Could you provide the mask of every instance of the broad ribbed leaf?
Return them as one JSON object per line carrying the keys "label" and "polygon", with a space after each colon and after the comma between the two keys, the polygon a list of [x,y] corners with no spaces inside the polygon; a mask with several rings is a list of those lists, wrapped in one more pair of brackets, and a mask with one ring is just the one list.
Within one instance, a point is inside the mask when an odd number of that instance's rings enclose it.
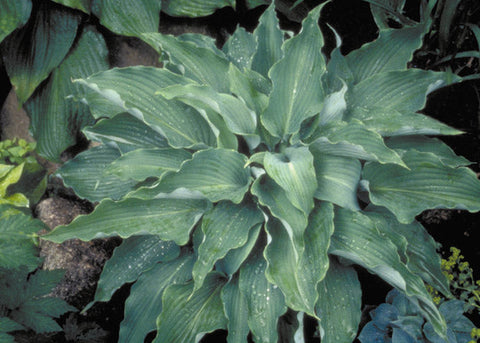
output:
{"label": "broad ribbed leaf", "polygon": [[279,286],[285,296],[285,300],[288,306],[294,310],[304,312],[315,317],[315,311],[314,307],[317,300],[317,285],[324,277],[328,268],[328,257],[327,253],[333,231],[333,205],[325,203],[313,210],[310,216],[309,225],[305,233],[305,249],[300,256],[296,256],[296,250],[285,227],[278,221],[270,220],[267,224],[267,228],[270,239],[265,253],[268,264],[266,275],[269,280]]}
{"label": "broad ribbed leaf", "polygon": [[[15,214],[0,218],[0,267],[12,269],[20,267],[22,265],[27,266],[29,271],[35,269],[38,265],[40,261],[38,257],[38,252],[33,239],[37,232],[45,228],[42,222],[29,216],[22,214]],[[10,207],[6,205],[0,205],[0,213],[5,213]]]}
{"label": "broad ribbed leaf", "polygon": [[330,122],[334,121],[338,121],[343,119],[343,115],[347,108],[347,104],[345,100],[345,94],[348,88],[344,83],[341,89],[326,96],[323,107],[319,115],[319,125],[324,125]]}
{"label": "broad ribbed leaf", "polygon": [[394,214],[401,223],[409,223],[413,221],[415,216],[426,209],[435,208],[455,208],[476,211],[480,211],[480,184],[474,172],[467,168],[453,168],[443,165],[441,159],[432,153],[419,152],[411,150],[403,154],[403,160],[411,170],[393,165],[381,165],[377,163],[366,163],[363,172],[363,179],[368,188],[371,200],[373,204],[386,207]]}
{"label": "broad ribbed leaf", "polygon": [[198,17],[207,16],[211,14],[220,8],[228,6],[235,7],[235,0],[162,0],[162,11],[171,16],[184,17]]}
{"label": "broad ribbed leaf", "polygon": [[0,43],[12,32],[16,29],[25,25],[29,18],[31,13],[32,8],[32,4],[31,0],[19,0],[15,1],[2,1],[0,4]]}
{"label": "broad ribbed leaf", "polygon": [[201,84],[210,86],[221,93],[228,93],[229,85],[227,74],[229,66],[229,62],[210,49],[198,46],[191,42],[183,41],[173,36],[156,33],[142,34],[142,39],[151,46],[159,53],[168,54],[169,60],[167,67],[171,64],[181,69],[183,74],[187,77]]}
{"label": "broad ribbed leaf", "polygon": [[313,156],[310,152],[307,147],[289,147],[282,153],[275,154],[267,152],[264,159],[264,166],[267,173],[276,183],[286,191],[286,195],[293,205],[304,212],[307,217],[313,207],[313,196],[317,187],[317,183],[315,173],[313,162]]}
{"label": "broad ribbed leaf", "polygon": [[407,64],[411,59],[414,51],[421,47],[425,28],[423,24],[419,24],[413,27],[407,27],[400,29],[389,29],[381,30],[378,37],[375,41],[365,44],[359,49],[353,51],[345,57],[347,63],[354,76],[354,83],[358,83],[378,73],[396,70],[406,70]]}
{"label": "broad ribbed leaf", "polygon": [[253,335],[254,341],[258,343],[277,342],[278,335],[277,330],[277,325],[279,317],[287,311],[283,294],[279,288],[268,281],[265,275],[267,262],[263,258],[260,245],[253,249],[255,251],[241,268],[239,276],[239,286],[241,294],[245,297],[248,305],[248,325]]}
{"label": "broad ribbed leaf", "polygon": [[252,55],[252,70],[256,71],[268,79],[268,73],[271,67],[279,60],[283,57],[282,45],[284,41],[284,33],[280,28],[278,19],[275,10],[275,4],[272,2],[259,19],[259,23],[253,34],[255,40],[257,45],[256,49],[256,53]]}
{"label": "broad ribbed leaf", "polygon": [[246,1],[247,5],[247,8],[251,9],[262,5],[268,5],[270,2],[267,0],[248,0]]}
{"label": "broad ribbed leaf", "polygon": [[127,113],[122,113],[110,118],[101,120],[91,127],[87,127],[82,131],[88,139],[103,143],[117,146],[122,153],[141,148],[164,148],[168,147],[168,143],[162,135],[147,125],[142,121]]}
{"label": "broad ribbed leaf", "polygon": [[110,198],[116,200],[120,199],[127,193],[132,190],[136,182],[135,180],[125,181],[114,175],[109,175],[105,173],[106,168],[114,161],[121,156],[118,150],[107,145],[102,145],[85,151],[66,163],[57,170],[57,175],[61,177],[66,186],[72,187],[76,194],[82,198],[85,198],[91,201],[100,201],[105,198]]}
{"label": "broad ribbed leaf", "polygon": [[[154,93],[162,88],[177,84],[184,84],[191,82],[184,78],[165,69],[137,66],[120,69],[112,69],[79,81],[95,91],[103,97],[147,124],[153,129],[166,137],[171,147],[214,146],[216,139],[208,124],[196,110],[178,101],[169,101]],[[86,99],[90,107],[103,106],[103,102],[98,102],[98,96],[91,96],[87,94]],[[113,116],[118,113],[109,114]]]}
{"label": "broad ribbed leaf", "polygon": [[328,272],[325,277],[317,287],[319,299],[315,306],[316,311],[319,318],[319,325],[321,328],[321,340],[325,343],[352,343],[356,336],[361,317],[361,299],[362,291],[355,270],[351,267],[347,267],[342,265],[333,258],[330,261]]}
{"label": "broad ribbed leaf", "polygon": [[198,250],[198,257],[192,272],[195,283],[194,291],[196,291],[201,287],[206,276],[212,269],[216,261],[224,257],[230,250],[241,247],[247,242],[250,229],[254,226],[265,221],[262,212],[250,203],[244,203],[236,205],[228,201],[220,201],[212,210],[205,214],[202,220],[202,229],[204,236]]}
{"label": "broad ribbed leaf", "polygon": [[249,168],[244,167],[247,160],[245,156],[233,150],[219,149],[209,149],[200,151],[194,154],[192,159],[185,162],[178,173],[166,175],[158,186],[152,191],[160,193],[169,193],[180,188],[185,188],[192,191],[196,191],[200,192],[212,202],[216,202],[220,200],[230,200],[235,203],[240,203],[248,189],[251,180]]}
{"label": "broad ribbed leaf", "polygon": [[69,239],[76,238],[86,241],[101,237],[118,236],[125,238],[135,235],[144,234],[156,235],[163,240],[172,240],[180,246],[188,243],[190,232],[203,214],[208,210],[210,203],[205,200],[181,199],[170,198],[162,199],[145,200],[132,198],[128,198],[119,202],[115,202],[108,199],[102,201],[90,215],[77,217],[70,225],[58,227],[44,238],[54,242],[62,242]]}
{"label": "broad ribbed leaf", "polygon": [[43,156],[51,160],[58,161],[61,153],[67,148],[76,143],[76,138],[82,128],[93,121],[88,108],[84,103],[72,100],[69,96],[73,94],[81,98],[89,91],[83,86],[72,83],[72,79],[90,75],[108,68],[108,51],[103,37],[92,27],[87,27],[73,50],[59,67],[54,71],[48,84],[40,93],[36,93],[26,106],[31,118],[31,125],[33,134],[37,141],[36,151]]}
{"label": "broad ribbed leaf", "polygon": [[224,45],[223,44],[222,50],[226,55],[231,62],[241,70],[246,69],[250,69],[252,65],[253,58],[256,52],[257,48],[257,43],[254,36],[250,33],[246,31],[243,27],[238,26],[234,33],[230,36]]}
{"label": "broad ribbed leaf", "polygon": [[149,177],[156,177],[160,178],[168,172],[175,172],[179,170],[183,162],[191,158],[192,154],[184,149],[162,148],[154,149],[138,149],[124,154],[108,166],[104,172],[115,175],[124,180],[132,179],[138,181],[142,181]]}
{"label": "broad ribbed leaf", "polygon": [[319,152],[318,150],[312,149],[312,153],[314,157],[314,164],[317,181],[317,188],[314,195],[316,199],[328,201],[351,210],[360,210],[357,197],[357,190],[360,179],[361,171],[361,165],[360,161],[356,159],[330,155]]}
{"label": "broad ribbed leaf", "polygon": [[159,27],[160,12],[161,4],[161,0],[93,0],[92,7],[92,12],[100,19],[100,23],[115,33],[125,36],[137,36],[147,32],[157,32]]}
{"label": "broad ribbed leaf", "polygon": [[125,315],[123,320],[120,325],[119,343],[143,342],[147,334],[152,331],[156,330],[156,319],[162,311],[162,299],[165,288],[170,285],[178,284],[182,284],[191,279],[191,272],[194,259],[192,254],[185,254],[172,261],[164,263],[158,263],[151,269],[143,273],[131,288],[130,294],[125,303]]}
{"label": "broad ribbed leaf", "polygon": [[442,162],[446,166],[455,167],[466,166],[472,163],[465,158],[457,155],[456,155],[450,147],[437,138],[431,138],[423,136],[410,136],[406,137],[393,137],[386,142],[387,146],[403,153],[409,150],[415,150],[421,152],[429,152],[435,154]]}
{"label": "broad ribbed leaf", "polygon": [[22,104],[29,98],[40,83],[47,78],[51,71],[58,66],[67,54],[75,38],[81,17],[62,6],[51,6],[46,2],[40,2],[38,10],[25,27],[12,33],[9,37],[2,42],[2,55],[8,75],[17,95],[20,104]]}
{"label": "broad ribbed leaf", "polygon": [[214,272],[209,274],[205,280],[203,285],[198,291],[191,295],[194,286],[192,282],[182,285],[173,285],[166,288],[163,295],[162,310],[160,315],[157,319],[157,336],[153,343],[183,343],[198,342],[204,334],[219,329],[226,329],[227,324],[227,320],[224,313],[221,297],[221,290],[226,280],[220,273]]}
{"label": "broad ribbed leaf", "polygon": [[314,142],[310,145],[310,150],[320,153],[328,154],[337,156],[350,157],[370,161],[377,161],[383,164],[392,163],[392,164],[405,165],[397,153],[386,146],[382,137],[377,133],[368,129],[358,120],[353,120],[348,123],[342,121],[333,123],[327,127],[320,127],[313,135],[310,140]]}
{"label": "broad ribbed leaf", "polygon": [[179,247],[172,242],[162,240],[158,237],[154,235],[141,235],[139,236],[133,236],[126,239],[115,249],[111,258],[106,262],[99,279],[95,294],[94,302],[100,301],[105,302],[110,300],[114,292],[120,288],[123,284],[133,282],[144,272],[152,268],[159,262],[172,260],[178,256],[180,252]]}
{"label": "broad ribbed leaf", "polygon": [[346,258],[366,268],[371,272],[377,275],[395,287],[404,292],[415,302],[419,305],[422,313],[432,324],[435,328],[435,331],[441,334],[446,330],[446,325],[444,320],[425,288],[424,284],[421,278],[413,273],[401,262],[396,245],[391,242],[386,236],[381,234],[377,229],[374,222],[364,215],[359,212],[354,212],[339,208],[335,213],[334,223],[335,228],[329,253]]}
{"label": "broad ribbed leaf", "polygon": [[321,50],[323,46],[323,39],[318,24],[320,6],[310,13],[303,23],[302,31],[296,36],[286,41],[282,48],[285,56],[273,66],[269,73],[273,86],[268,106],[261,117],[262,122],[270,133],[275,136],[286,139],[288,135],[299,131],[301,123],[306,119],[316,114],[321,110],[325,95],[320,80],[325,71],[326,66]]}
{"label": "broad ribbed leaf", "polygon": [[63,5],[66,6],[83,11],[85,13],[90,14],[90,9],[92,0],[51,0],[53,1]]}
{"label": "broad ribbed leaf", "polygon": [[227,343],[242,343],[246,342],[249,331],[248,320],[248,305],[245,298],[239,288],[239,283],[238,276],[236,275],[223,287],[221,295],[225,314],[228,320],[227,328],[228,332]]}

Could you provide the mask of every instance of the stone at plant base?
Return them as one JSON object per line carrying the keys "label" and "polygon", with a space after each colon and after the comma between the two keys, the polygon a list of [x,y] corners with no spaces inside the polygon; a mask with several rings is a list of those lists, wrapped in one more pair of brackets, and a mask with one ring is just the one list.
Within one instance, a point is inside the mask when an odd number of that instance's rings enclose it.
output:
{"label": "stone at plant base", "polygon": [[19,106],[18,99],[12,87],[0,111],[0,138],[3,140],[8,139],[12,139],[16,137],[24,139],[29,142],[33,142],[34,141],[33,137],[29,135],[29,128],[30,120],[27,114],[23,108]]}
{"label": "stone at plant base", "polygon": [[[57,244],[50,242],[41,240],[40,247],[40,255],[44,258],[43,269],[51,270],[56,269],[65,269],[65,276],[61,283],[54,289],[53,295],[61,298],[80,309],[92,300],[98,279],[104,264],[111,255],[113,249],[118,243],[118,239],[108,239],[106,240],[97,240],[89,242],[85,242],[78,240],[71,240],[67,241],[62,244]],[[41,201],[36,208],[36,214],[39,219],[43,221],[52,229],[57,226],[67,224],[79,215],[89,213],[88,209],[79,202],[59,197],[53,197]]]}

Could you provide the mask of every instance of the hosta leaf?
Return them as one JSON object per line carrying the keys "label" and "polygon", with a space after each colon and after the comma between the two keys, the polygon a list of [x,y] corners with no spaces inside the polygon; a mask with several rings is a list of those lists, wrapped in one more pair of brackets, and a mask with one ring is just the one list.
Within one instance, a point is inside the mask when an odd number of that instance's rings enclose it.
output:
{"label": "hosta leaf", "polygon": [[120,152],[116,149],[106,145],[102,145],[85,151],[66,163],[57,170],[57,175],[61,177],[66,186],[73,188],[76,194],[91,201],[100,201],[105,198],[110,198],[116,200],[121,198],[133,188],[136,183],[135,180],[125,181],[114,175],[109,175],[104,172],[108,165],[120,157]]}
{"label": "hosta leaf", "polygon": [[319,325],[321,328],[321,341],[327,343],[351,343],[355,339],[360,321],[361,315],[361,297],[362,293],[359,280],[355,271],[352,267],[347,267],[342,265],[333,258],[330,261],[329,269],[325,277],[318,286],[318,301],[315,306],[319,319]]}
{"label": "hosta leaf", "polygon": [[175,258],[179,255],[180,251],[178,246],[172,242],[161,240],[158,236],[152,235],[142,235],[138,236],[133,236],[126,239],[114,251],[112,256],[106,263],[103,269],[96,289],[94,302],[100,301],[105,302],[110,300],[114,292],[120,288],[123,284],[133,282],[144,272],[155,266],[158,262],[171,260]]}
{"label": "hosta leaf", "polygon": [[379,73],[395,70],[403,70],[407,68],[407,63],[411,60],[414,51],[421,47],[425,28],[422,23],[412,27],[407,27],[400,29],[390,29],[380,30],[379,36],[375,41],[365,44],[359,49],[353,51],[344,58],[347,62],[354,77],[354,83],[357,83]]}
{"label": "hosta leaf", "polygon": [[53,69],[58,66],[67,54],[74,41],[81,17],[64,7],[56,6],[51,6],[46,2],[41,2],[38,10],[26,26],[10,35],[2,43],[2,52],[5,68],[21,105],[29,98],[40,83],[45,80]]}
{"label": "hosta leaf", "polygon": [[240,290],[238,276],[236,275],[223,287],[221,295],[224,307],[224,311],[228,321],[227,326],[228,332],[227,343],[242,343],[246,342],[249,331],[248,320],[248,305],[245,298]]}
{"label": "hosta leaf", "polygon": [[443,165],[441,159],[432,153],[421,152],[410,150],[403,155],[403,159],[410,169],[406,169],[393,165],[386,165],[382,166],[376,163],[367,163],[364,168],[363,175],[364,182],[368,187],[370,198],[373,204],[386,207],[394,214],[401,223],[409,223],[413,221],[415,216],[426,209],[435,208],[455,208],[476,211],[480,211],[480,184],[474,172],[467,168],[452,168]]}
{"label": "hosta leaf", "polygon": [[229,62],[210,49],[199,47],[195,43],[183,41],[170,35],[165,35],[158,33],[150,33],[142,35],[142,39],[160,53],[168,54],[170,60],[166,65],[172,64],[178,68],[180,68],[185,76],[201,84],[210,86],[221,93],[228,93],[229,85],[227,74],[229,66]]}
{"label": "hosta leaf", "polygon": [[192,272],[195,283],[194,291],[198,290],[202,285],[205,278],[212,269],[216,261],[224,257],[230,250],[241,247],[247,242],[250,229],[254,226],[263,222],[264,218],[262,212],[251,204],[247,203],[236,205],[228,201],[221,201],[210,211],[205,214],[202,220],[202,229],[204,236],[198,250],[198,257]]}
{"label": "hosta leaf", "polygon": [[314,157],[314,164],[317,181],[317,188],[314,195],[317,199],[331,202],[351,210],[360,210],[357,198],[357,189],[360,181],[361,169],[361,163],[356,159],[324,154],[316,150],[312,149],[312,153]]}
{"label": "hosta leaf", "polygon": [[186,42],[190,42],[201,48],[206,48],[211,50],[219,56],[226,59],[226,56],[222,50],[218,49],[216,45],[216,41],[213,37],[198,33],[185,33],[175,37],[181,41]]}
{"label": "hosta leaf", "polygon": [[252,70],[256,71],[268,79],[268,73],[271,67],[279,60],[283,57],[282,45],[284,41],[284,33],[280,28],[278,19],[275,12],[275,4],[272,2],[259,19],[259,23],[253,34],[255,40],[257,45],[256,49],[256,53],[252,55]]}
{"label": "hosta leaf", "polygon": [[293,205],[304,212],[307,217],[313,207],[313,196],[317,187],[317,183],[315,173],[313,162],[313,156],[310,152],[307,147],[289,147],[282,153],[275,154],[267,152],[264,159],[264,166],[267,173],[274,181],[286,191],[286,195]]}
{"label": "hosta leaf", "polygon": [[342,120],[344,113],[347,108],[347,104],[345,100],[345,94],[348,88],[344,83],[341,89],[326,96],[324,104],[322,109],[319,115],[319,125],[324,125],[330,122]]}
{"label": "hosta leaf", "polygon": [[374,222],[359,212],[354,212],[339,208],[335,213],[335,228],[329,253],[346,258],[366,268],[406,294],[418,305],[423,315],[431,322],[435,329],[440,334],[446,330],[446,324],[425,287],[421,278],[411,272],[401,261],[396,246],[386,236],[381,234],[377,229]]}
{"label": "hosta leaf", "polygon": [[377,74],[360,82],[352,88],[348,98],[348,104],[352,116],[361,120],[368,116],[368,112],[365,114],[365,109],[383,108],[384,110],[391,109],[404,113],[416,112],[424,107],[426,100],[426,95],[441,87],[460,81],[460,77],[450,73],[428,71],[417,69],[407,69],[409,70],[393,71]]}
{"label": "hosta leaf", "polygon": [[267,0],[248,0],[246,1],[247,5],[247,8],[251,9],[262,5],[268,5],[270,2]]}
{"label": "hosta leaf", "polygon": [[237,26],[235,31],[228,39],[222,48],[229,60],[241,70],[246,69],[250,69],[252,65],[253,57],[257,49],[257,43],[254,36],[250,33],[246,31],[243,27]]}
{"label": "hosta leaf", "polygon": [[125,315],[123,320],[120,325],[119,343],[139,342],[143,342],[147,334],[152,331],[156,330],[156,319],[162,311],[162,300],[164,291],[167,286],[175,284],[182,284],[191,279],[191,272],[194,259],[192,254],[183,254],[173,261],[157,264],[151,269],[143,273],[134,284],[131,288],[130,294],[125,303]]}
{"label": "hosta leaf", "polygon": [[183,149],[163,148],[158,148],[154,149],[138,149],[124,154],[108,166],[105,171],[108,174],[113,174],[124,180],[132,179],[138,181],[142,181],[149,177],[156,177],[160,178],[168,172],[175,172],[179,170],[182,163],[192,157],[191,153]]}
{"label": "hosta leaf", "polygon": [[323,45],[323,39],[317,22],[319,18],[320,6],[310,13],[303,23],[302,31],[296,36],[286,41],[282,48],[285,56],[275,64],[269,72],[273,87],[268,106],[262,115],[261,119],[267,130],[273,135],[285,139],[288,135],[299,131],[302,121],[318,113],[322,107],[325,95],[320,80],[325,71],[325,61],[321,52]]}
{"label": "hosta leaf", "polygon": [[389,147],[398,151],[405,152],[409,150],[415,150],[421,152],[429,152],[435,154],[442,162],[446,166],[455,167],[466,166],[472,163],[465,158],[457,155],[456,155],[450,147],[437,138],[431,138],[423,136],[410,136],[406,137],[394,137],[389,139],[386,143]]}
{"label": "hosta leaf", "polygon": [[[113,69],[91,76],[78,82],[86,85],[107,100],[122,108],[124,112],[128,112],[138,119],[143,121],[166,138],[172,147],[211,146],[215,145],[215,137],[208,124],[196,110],[178,101],[169,101],[155,94],[156,90],[176,84],[185,84],[192,81],[164,69],[140,66],[125,68]],[[86,99],[90,107],[103,106],[103,102],[98,100],[98,96],[91,96],[87,94]],[[109,114],[113,116],[119,112]],[[159,107],[163,111],[158,111]]]}
{"label": "hosta leaf", "polygon": [[104,70],[108,69],[108,52],[104,38],[91,27],[86,27],[74,50],[70,53],[62,64],[54,71],[48,84],[41,92],[36,94],[27,104],[27,109],[31,117],[33,134],[37,141],[36,150],[43,156],[51,160],[59,161],[60,154],[67,148],[76,143],[76,138],[83,127],[91,123],[93,119],[87,107],[84,103],[68,98],[71,94],[82,97],[88,90],[83,86],[72,83],[72,79],[86,76]]}
{"label": "hosta leaf", "polygon": [[191,296],[192,292],[194,286],[192,282],[182,285],[172,285],[165,289],[163,297],[162,307],[162,311],[160,315],[157,319],[157,336],[154,343],[183,343],[198,342],[204,334],[219,329],[226,329],[227,321],[224,314],[221,293],[222,286],[227,282],[220,273],[214,272],[208,275],[204,282],[203,286]]}
{"label": "hosta leaf", "polygon": [[25,25],[29,18],[31,13],[32,8],[32,4],[31,0],[20,0],[16,1],[2,1],[0,4],[0,42],[12,32],[16,29]]}
{"label": "hosta leaf", "polygon": [[66,6],[83,11],[85,13],[90,14],[90,9],[92,0],[51,0],[53,1],[63,5]]}
{"label": "hosta leaf", "polygon": [[327,253],[333,231],[333,206],[325,202],[322,206],[316,207],[310,216],[309,225],[305,233],[305,249],[300,256],[296,256],[296,250],[284,226],[278,221],[269,221],[266,226],[270,238],[265,253],[268,264],[266,275],[269,280],[279,286],[285,296],[285,300],[288,306],[294,310],[304,312],[315,317],[314,306],[317,300],[317,284],[323,279],[328,268],[328,258]]}
{"label": "hosta leaf", "polygon": [[260,245],[253,249],[255,251],[241,268],[239,276],[239,286],[241,294],[245,297],[248,305],[248,325],[253,335],[254,341],[259,343],[276,342],[278,337],[277,330],[277,325],[279,317],[286,312],[287,308],[285,304],[284,296],[279,288],[268,281],[265,275],[266,265],[267,264],[261,253]]}
{"label": "hosta leaf", "polygon": [[377,161],[383,164],[390,163],[404,165],[403,161],[397,153],[386,146],[382,137],[377,133],[368,129],[360,122],[355,119],[348,123],[344,122],[336,122],[331,124],[326,127],[319,127],[310,139],[313,143],[310,146],[310,150],[320,153],[346,157],[351,157],[364,160]]}
{"label": "hosta leaf", "polygon": [[160,12],[161,6],[161,1],[157,0],[152,1],[148,0],[93,0],[92,5],[92,12],[100,19],[100,23],[115,33],[125,36],[138,36],[146,32],[157,32],[159,27]]}
{"label": "hosta leaf", "polygon": [[197,152],[194,154],[192,160],[186,161],[182,166],[179,172],[165,176],[159,185],[153,190],[159,193],[169,193],[180,188],[185,188],[192,191],[199,191],[212,202],[223,200],[230,200],[237,204],[241,202],[249,186],[251,180],[249,168],[243,168],[247,160],[245,156],[232,150],[220,149],[210,149]]}
{"label": "hosta leaf", "polygon": [[235,0],[162,0],[162,11],[171,16],[186,17],[196,17],[207,16],[211,14],[216,10],[220,8],[228,6],[235,7]]}
{"label": "hosta leaf", "polygon": [[108,144],[117,146],[122,153],[141,148],[164,148],[168,147],[168,143],[163,136],[140,120],[127,113],[122,113],[110,118],[101,120],[93,126],[84,128],[83,132],[88,139]]}
{"label": "hosta leaf", "polygon": [[108,199],[102,201],[90,215],[77,217],[70,225],[57,228],[44,238],[54,242],[62,242],[69,239],[76,238],[86,241],[100,237],[105,237],[117,235],[124,238],[140,234],[149,234],[156,235],[164,240],[172,240],[180,246],[188,243],[190,232],[203,214],[208,208],[210,204],[206,200],[183,199],[171,198],[147,200],[128,198],[119,202],[115,202]]}
{"label": "hosta leaf", "polygon": [[279,343],[292,343],[290,342],[299,343],[305,343],[304,326],[304,319],[305,315],[302,311],[297,313],[288,309],[287,313],[280,317],[278,325]]}
{"label": "hosta leaf", "polygon": [[[34,237],[37,232],[45,228],[42,222],[29,216],[22,214],[16,214],[0,218],[0,267],[12,269],[17,268],[22,265],[27,266],[29,271],[36,268],[40,262],[37,249],[32,238]],[[0,212],[5,213],[10,207],[6,205],[0,205]]]}

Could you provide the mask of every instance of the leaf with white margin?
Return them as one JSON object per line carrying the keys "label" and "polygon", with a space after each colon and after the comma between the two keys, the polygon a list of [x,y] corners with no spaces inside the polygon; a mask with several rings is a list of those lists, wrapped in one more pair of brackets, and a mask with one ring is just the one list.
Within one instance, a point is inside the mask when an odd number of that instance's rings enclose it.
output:
{"label": "leaf with white margin", "polygon": [[246,342],[249,331],[248,320],[248,305],[245,298],[241,292],[239,286],[239,282],[238,275],[236,275],[223,287],[221,295],[225,314],[228,320],[227,328],[228,332],[227,343],[242,343]]}
{"label": "leaf with white margin", "polygon": [[224,313],[223,304],[221,298],[221,291],[227,280],[219,272],[212,272],[207,276],[202,287],[192,295],[193,282],[181,285],[171,285],[166,288],[163,295],[162,310],[161,314],[157,317],[157,335],[153,343],[170,343],[193,342],[199,342],[203,335],[218,329],[227,329],[227,320]]}
{"label": "leaf with white margin", "polygon": [[142,342],[148,333],[156,330],[156,319],[162,311],[162,301],[165,288],[170,285],[179,284],[183,284],[191,279],[191,272],[194,259],[192,254],[184,253],[174,260],[162,263],[156,263],[153,268],[143,273],[133,285],[130,290],[130,294],[125,303],[125,313],[124,318],[120,324],[119,339],[118,343]]}
{"label": "leaf with white margin", "polygon": [[314,164],[317,181],[317,188],[314,195],[316,199],[328,201],[351,210],[360,210],[357,195],[357,189],[360,181],[361,171],[362,167],[360,161],[356,159],[324,154],[312,147],[310,150],[314,158]]}
{"label": "leaf with white margin", "polygon": [[262,255],[262,249],[259,243],[254,249],[252,254],[240,269],[239,274],[239,286],[241,293],[246,299],[248,306],[248,325],[253,335],[254,341],[259,343],[276,342],[278,337],[277,326],[279,317],[287,311],[283,294],[279,288],[268,281],[265,274],[267,263]]}
{"label": "leaf with white margin", "polygon": [[402,157],[409,169],[394,165],[382,165],[372,162],[365,165],[363,171],[362,182],[368,189],[371,201],[375,205],[387,207],[401,223],[407,224],[412,222],[416,216],[424,210],[434,208],[450,208],[463,209],[475,212],[480,210],[480,182],[473,171],[465,167],[453,168],[443,165],[441,159],[431,152],[419,152],[412,149],[404,153]]}
{"label": "leaf with white margin", "polygon": [[247,243],[250,229],[258,224],[263,222],[264,218],[261,211],[251,203],[242,203],[237,205],[227,201],[221,201],[212,209],[203,216],[201,227],[204,235],[201,243],[198,249],[198,257],[192,272],[195,283],[194,292],[198,290],[202,285],[207,274],[211,271],[217,260],[223,258],[229,251],[240,247]]}
{"label": "leaf with white margin", "polygon": [[273,83],[273,87],[268,106],[261,116],[261,120],[267,130],[274,136],[286,139],[291,134],[300,130],[301,122],[321,111],[325,96],[323,88],[319,81],[325,72],[326,67],[324,58],[321,52],[324,42],[318,23],[321,6],[313,10],[303,22],[302,31],[296,36],[286,41],[283,45],[284,57],[271,68],[268,74]]}
{"label": "leaf with white margin", "polygon": [[286,196],[294,206],[303,211],[307,217],[314,205],[313,197],[317,186],[315,171],[314,166],[313,156],[307,147],[288,147],[281,153],[274,153],[266,152],[264,159],[264,166],[267,173],[276,183],[286,191]]}
{"label": "leaf with white margin", "polygon": [[212,202],[216,202],[220,200],[230,200],[237,204],[241,202],[250,185],[251,181],[250,171],[248,167],[244,167],[247,161],[247,157],[233,150],[221,149],[209,149],[196,152],[191,160],[186,161],[182,166],[179,172],[166,175],[155,189],[153,189],[149,192],[168,193],[180,188],[185,188],[192,191],[196,191],[200,192]]}
{"label": "leaf with white margin", "polygon": [[407,294],[419,307],[422,313],[433,325],[437,333],[442,334],[446,329],[446,323],[425,287],[422,279],[410,271],[405,264],[401,262],[396,245],[389,240],[386,236],[381,234],[371,219],[359,212],[355,212],[340,208],[337,208],[334,219],[335,231],[331,239],[330,254],[340,256],[362,266],[378,276],[396,288]]}
{"label": "leaf with white margin", "polygon": [[[192,83],[192,81],[165,69],[140,66],[123,68],[115,68],[76,81],[85,85],[97,93],[93,96],[86,95],[85,100],[90,107],[104,106],[104,100],[100,101],[98,95],[144,122],[167,139],[170,146],[178,148],[200,146],[215,146],[216,139],[208,124],[196,110],[178,101],[169,100],[154,94],[158,90],[172,85]],[[103,114],[113,116],[118,113]]]}
{"label": "leaf with white margin", "polygon": [[144,234],[156,235],[164,240],[172,240],[179,245],[185,245],[189,240],[191,231],[204,213],[208,210],[211,205],[208,201],[197,199],[180,199],[170,198],[146,200],[133,198],[128,198],[119,202],[115,202],[108,199],[102,201],[90,215],[78,216],[69,226],[60,226],[47,235],[43,236],[44,239],[58,243],[75,238],[85,241],[102,237],[118,236],[125,238],[135,235]]}
{"label": "leaf with white margin", "polygon": [[347,267],[340,264],[335,258],[331,258],[328,271],[324,279],[318,285],[318,300],[315,307],[318,316],[322,342],[327,343],[352,343],[356,336],[362,313],[361,308],[362,303],[361,300],[362,293],[361,286],[356,273],[352,267]]}
{"label": "leaf with white margin", "polygon": [[285,297],[286,304],[294,310],[304,312],[314,317],[316,316],[314,307],[318,297],[317,290],[317,285],[323,278],[327,272],[329,262],[327,253],[330,243],[330,237],[334,232],[333,219],[333,205],[329,203],[323,203],[312,211],[307,229],[305,233],[305,248],[301,256],[296,256],[295,249],[285,227],[277,220],[270,220],[267,224],[269,239],[265,252],[268,265],[266,272],[267,278],[281,289]]}

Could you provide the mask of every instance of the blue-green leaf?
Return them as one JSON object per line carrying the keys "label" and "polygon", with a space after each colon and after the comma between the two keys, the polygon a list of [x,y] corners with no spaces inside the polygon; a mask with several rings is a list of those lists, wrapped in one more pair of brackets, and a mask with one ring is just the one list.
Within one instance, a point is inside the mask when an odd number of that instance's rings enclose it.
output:
{"label": "blue-green leaf", "polygon": [[0,4],[0,43],[12,32],[16,29],[25,25],[29,18],[31,13],[32,8],[32,4],[31,0],[20,0],[16,1],[2,1]]}
{"label": "blue-green leaf", "polygon": [[228,320],[227,328],[228,332],[227,343],[242,343],[246,342],[249,331],[248,320],[248,305],[244,296],[240,291],[238,275],[236,275],[223,287],[221,295],[225,314]]}
{"label": "blue-green leaf", "polygon": [[53,1],[63,5],[66,6],[76,9],[80,10],[86,14],[90,14],[90,12],[91,4],[92,0],[51,0]]}
{"label": "blue-green leaf", "polygon": [[243,27],[238,26],[234,33],[230,36],[222,48],[229,60],[241,70],[246,69],[251,69],[253,58],[257,49],[257,43],[254,36],[250,33],[246,31]]}
{"label": "blue-green leaf", "polygon": [[235,7],[235,0],[162,0],[162,11],[171,16],[188,17],[198,17],[207,16],[213,13],[218,9],[228,6]]}

